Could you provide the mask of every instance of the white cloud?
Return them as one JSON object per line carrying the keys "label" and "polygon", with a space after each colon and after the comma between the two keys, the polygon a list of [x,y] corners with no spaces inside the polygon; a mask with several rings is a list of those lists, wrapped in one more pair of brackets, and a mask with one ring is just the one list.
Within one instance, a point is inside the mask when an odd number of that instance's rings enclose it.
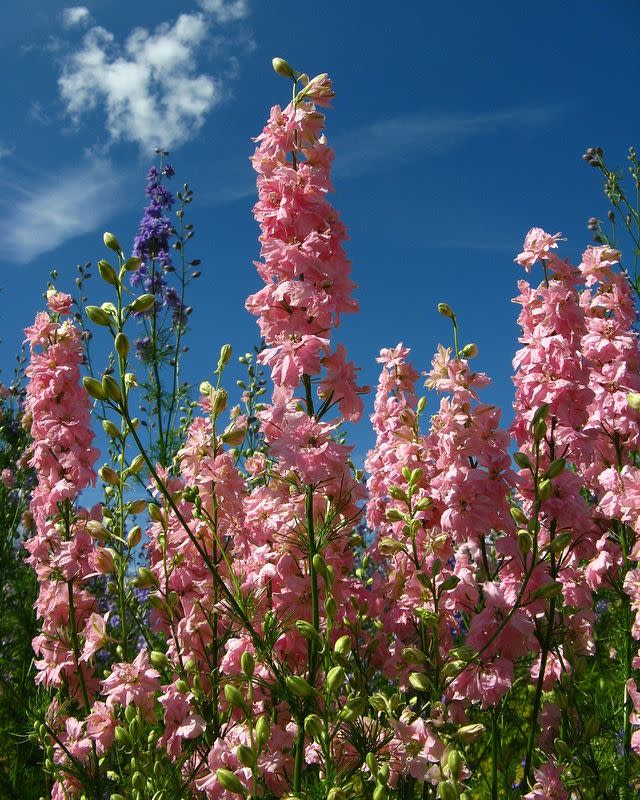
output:
{"label": "white cloud", "polygon": [[493,112],[480,112],[475,114],[453,113],[409,114],[378,121],[364,126],[339,137],[334,143],[338,155],[336,165],[338,171],[350,177],[362,174],[379,166],[382,162],[396,163],[415,158],[417,153],[430,155],[447,152],[471,138],[505,129],[538,129],[552,122],[561,111],[555,107],[531,107]]}
{"label": "white cloud", "polygon": [[128,37],[123,48],[117,46],[113,34],[101,27],[93,27],[85,35],[81,49],[66,60],[59,82],[60,94],[68,112],[76,122],[89,111],[103,110],[106,128],[112,141],[122,140],[135,142],[147,151],[157,147],[174,147],[194,137],[203,124],[209,111],[223,98],[220,84],[214,77],[196,72],[196,54],[208,35],[208,22],[203,14],[182,14],[173,25],[163,22],[152,33],[143,28],[135,29]]}
{"label": "white cloud", "polygon": [[14,148],[7,146],[0,142],[0,160],[8,157],[13,154]]}
{"label": "white cloud", "polygon": [[212,14],[218,23],[226,23],[236,21],[247,17],[249,14],[248,0],[198,0],[199,5],[206,11]]}
{"label": "white cloud", "polygon": [[27,185],[1,180],[11,191],[2,193],[4,207],[0,216],[0,238],[3,242],[6,256],[15,263],[29,263],[39,256],[53,250],[69,240],[92,231],[104,224],[120,204],[122,177],[116,173],[109,161],[90,159],[57,175],[48,175],[40,182],[31,182]]}
{"label": "white cloud", "polygon": [[89,9],[83,6],[74,6],[70,7],[64,8],[62,12],[62,23],[64,28],[69,29],[79,26],[87,25],[91,19]]}

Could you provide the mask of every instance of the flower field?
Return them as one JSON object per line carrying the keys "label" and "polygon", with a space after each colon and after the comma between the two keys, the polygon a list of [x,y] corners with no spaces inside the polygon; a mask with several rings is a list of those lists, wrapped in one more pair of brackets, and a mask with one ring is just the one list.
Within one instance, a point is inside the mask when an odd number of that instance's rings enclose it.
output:
{"label": "flower field", "polygon": [[[359,302],[346,247],[347,227],[332,204],[331,80],[326,73],[309,78],[278,57],[273,63],[288,104],[272,106],[250,161],[257,176],[255,290],[245,302],[257,322],[256,346],[238,358],[245,377],[232,386],[228,374],[236,355],[227,343],[191,387],[181,369],[197,282],[210,279],[192,255],[191,187],[173,191],[174,169],[163,149],[147,177],[147,205],[131,249],[107,232],[97,272],[83,264],[73,291],[53,274],[43,309],[26,330],[26,351],[12,384],[3,387],[0,438],[1,485],[0,722],[0,796],[68,800],[325,800],[630,800],[640,793],[640,356],[638,337],[639,162],[631,149],[627,180],[607,167],[601,148],[589,148],[584,159],[603,179],[615,229],[592,218],[580,263],[570,264],[563,235],[533,227],[513,249],[520,346],[513,358],[513,420],[503,424],[501,409],[482,399],[490,377],[474,367],[479,347],[460,339],[456,309],[443,302],[436,307],[450,333],[428,365],[412,362],[410,345],[392,340],[380,353],[378,386],[366,387],[336,330],[343,315],[358,314]],[[359,464],[350,439],[355,424],[369,427],[372,446]]]}

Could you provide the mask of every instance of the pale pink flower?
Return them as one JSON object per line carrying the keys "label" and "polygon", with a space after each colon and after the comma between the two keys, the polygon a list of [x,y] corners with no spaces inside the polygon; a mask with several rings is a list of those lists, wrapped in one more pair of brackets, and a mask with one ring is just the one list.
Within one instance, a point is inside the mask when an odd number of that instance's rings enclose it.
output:
{"label": "pale pink flower", "polygon": [[516,263],[523,265],[528,273],[536,260],[544,260],[549,258],[549,251],[553,248],[557,248],[557,241],[561,238],[561,234],[550,235],[540,228],[532,228],[527,234],[525,238],[523,250],[515,259]]}

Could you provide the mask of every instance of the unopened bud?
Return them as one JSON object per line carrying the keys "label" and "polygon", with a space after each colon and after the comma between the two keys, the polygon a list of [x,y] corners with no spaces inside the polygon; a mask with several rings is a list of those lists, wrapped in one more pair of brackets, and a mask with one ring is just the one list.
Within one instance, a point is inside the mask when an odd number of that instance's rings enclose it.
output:
{"label": "unopened bud", "polygon": [[119,282],[114,268],[107,260],[100,260],[98,263],[98,270],[101,277],[105,282],[113,286],[117,286]]}
{"label": "unopened bud", "polygon": [[103,239],[105,246],[117,253],[120,254],[122,253],[122,249],[119,242],[117,238],[114,234],[106,231],[103,235]]}
{"label": "unopened bud", "polygon": [[272,58],[272,65],[275,72],[282,77],[289,78],[295,81],[298,73],[291,67],[287,61],[278,57]]}
{"label": "unopened bud", "polygon": [[130,348],[129,340],[126,334],[120,332],[116,335],[114,344],[116,351],[122,358],[126,358],[129,352]]}
{"label": "unopened bud", "polygon": [[462,348],[460,352],[461,357],[467,359],[475,358],[478,354],[479,350],[478,346],[474,343],[469,343]]}
{"label": "unopened bud", "polygon": [[455,314],[452,308],[446,303],[438,303],[437,308],[438,312],[443,316],[451,319],[455,319]]}
{"label": "unopened bud", "polygon": [[95,399],[102,401],[107,398],[106,392],[101,382],[91,377],[87,376],[83,378],[83,385],[88,394]]}
{"label": "unopened bud", "polygon": [[234,794],[246,795],[246,789],[235,774],[228,769],[218,768],[216,771],[217,780],[224,789]]}

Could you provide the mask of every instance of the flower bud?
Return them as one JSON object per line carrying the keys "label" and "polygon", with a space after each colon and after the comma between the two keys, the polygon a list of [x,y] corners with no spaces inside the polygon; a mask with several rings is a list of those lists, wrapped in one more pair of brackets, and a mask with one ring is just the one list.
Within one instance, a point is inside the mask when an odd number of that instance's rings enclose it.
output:
{"label": "flower bud", "polygon": [[531,463],[529,457],[525,453],[521,452],[516,452],[513,456],[515,463],[522,469],[531,469]]}
{"label": "flower bud", "polygon": [[137,257],[129,257],[124,264],[124,269],[130,272],[134,272],[138,270],[142,264],[142,260]]}
{"label": "flower bud", "polygon": [[238,688],[232,684],[225,684],[224,691],[225,697],[230,706],[234,708],[238,708],[246,712],[248,708],[246,700]]}
{"label": "flower bud", "polygon": [[409,678],[409,682],[414,689],[421,692],[425,692],[429,690],[430,686],[429,680],[426,675],[422,673],[415,672],[410,674]]}
{"label": "flower bud", "polygon": [[627,403],[632,410],[640,411],[640,392],[631,392],[627,394],[626,400],[627,398]]}
{"label": "flower bud", "polygon": [[120,432],[115,424],[111,420],[105,419],[102,422],[102,427],[106,434],[112,438],[117,439],[121,438]]}
{"label": "flower bud", "polygon": [[312,739],[316,741],[320,740],[324,732],[323,722],[317,714],[309,714],[304,721],[304,729],[306,734]]}
{"label": "flower bud", "polygon": [[459,775],[462,764],[462,760],[460,754],[457,750],[452,750],[449,754],[447,760],[447,765],[449,769],[450,774],[452,778],[457,779]]}
{"label": "flower bud", "polygon": [[478,346],[474,343],[468,343],[462,348],[460,352],[460,356],[465,359],[470,359],[474,358],[478,355],[479,351]]}
{"label": "flower bud", "polygon": [[518,530],[517,535],[518,546],[520,553],[524,556],[530,552],[533,544],[532,536],[528,530],[523,528],[523,529]]}
{"label": "flower bud", "polygon": [[335,652],[340,655],[345,656],[349,654],[352,648],[351,636],[347,635],[343,635],[335,642],[334,649]]}
{"label": "flower bud", "polygon": [[156,299],[154,294],[143,294],[135,299],[129,307],[132,313],[142,313],[151,309]]}
{"label": "flower bud", "polygon": [[241,744],[236,748],[236,754],[241,764],[246,767],[250,767],[255,764],[257,760],[257,756],[254,750],[249,746]]}
{"label": "flower bud", "polygon": [[135,456],[128,468],[127,472],[130,474],[137,475],[141,471],[145,464],[145,460],[143,454],[139,454]]}
{"label": "flower bud", "polygon": [[253,676],[255,668],[255,661],[253,656],[250,651],[245,651],[241,657],[241,667],[244,674],[248,677]]}
{"label": "flower bud", "polygon": [[107,465],[103,465],[99,470],[98,473],[101,479],[110,485],[114,485],[114,486],[119,484],[119,479],[118,475],[112,468]]}
{"label": "flower bud", "polygon": [[551,496],[553,488],[551,481],[546,477],[539,482],[538,487],[538,496],[541,501],[547,500]]}
{"label": "flower bud", "polygon": [[551,479],[559,476],[564,470],[566,466],[566,458],[558,458],[551,462],[547,468],[544,473],[544,477]]}
{"label": "flower bud", "polygon": [[121,358],[126,358],[129,352],[130,348],[130,344],[127,335],[122,332],[120,332],[116,335],[114,344],[116,351]]}
{"label": "flower bud", "polygon": [[114,268],[107,260],[100,260],[98,263],[98,270],[100,275],[105,282],[113,286],[118,286],[118,278]]}
{"label": "flower bud", "polygon": [[119,242],[117,238],[114,234],[106,231],[103,235],[103,241],[105,246],[117,253],[120,254],[122,253],[122,249]]}
{"label": "flower bud", "polygon": [[324,559],[320,553],[315,553],[312,559],[312,564],[315,571],[321,576],[326,579],[327,575],[327,568],[326,563]]}
{"label": "flower bud", "polygon": [[167,668],[170,664],[169,660],[166,655],[166,654],[160,651],[151,651],[149,657],[151,664],[155,667],[161,669]]}
{"label": "flower bud", "polygon": [[106,399],[107,395],[101,382],[91,377],[87,376],[83,378],[83,385],[88,394],[95,399],[102,401]]}
{"label": "flower bud", "polygon": [[218,371],[224,368],[229,362],[232,354],[232,349],[230,344],[224,344],[221,349],[217,367]]}
{"label": "flower bud", "polygon": [[113,322],[112,318],[101,308],[98,306],[90,305],[85,308],[86,315],[93,323],[107,327]]}
{"label": "flower bud", "polygon": [[106,527],[96,520],[89,520],[86,524],[86,529],[91,537],[98,541],[105,541],[109,539],[111,535],[109,531]]}
{"label": "flower bud", "polygon": [[418,414],[420,414],[425,410],[427,401],[425,396],[421,396],[418,401],[416,410]]}
{"label": "flower bud", "polygon": [[297,75],[295,70],[289,65],[287,61],[278,57],[272,58],[272,66],[275,72],[282,77],[289,78],[296,81]]}
{"label": "flower bud", "polygon": [[130,531],[127,537],[127,545],[129,548],[133,548],[137,546],[140,542],[142,538],[142,530],[140,526],[136,524]]}
{"label": "flower bud", "polygon": [[227,405],[228,394],[226,390],[222,388],[217,389],[211,389],[210,395],[211,401],[211,408],[213,416],[217,416],[224,411]]}
{"label": "flower bud", "polygon": [[451,319],[455,319],[455,314],[452,308],[446,303],[438,303],[437,308],[438,312],[443,316]]}
{"label": "flower bud", "polygon": [[346,679],[344,669],[340,666],[335,666],[328,671],[326,678],[326,684],[330,692],[335,693],[341,689]]}
{"label": "flower bud", "polygon": [[285,681],[288,688],[296,697],[309,697],[315,694],[315,690],[302,676],[292,675],[291,676],[287,676]]}
{"label": "flower bud", "polygon": [[320,640],[320,636],[319,632],[312,624],[307,621],[303,620],[297,620],[295,624],[297,630],[306,640],[311,641],[316,640]]}
{"label": "flower bud", "polygon": [[375,788],[373,794],[373,800],[386,800],[387,796],[387,787],[379,784]]}
{"label": "flower bud", "polygon": [[218,768],[216,771],[217,780],[224,789],[232,793],[242,795],[246,795],[246,789],[235,774],[228,769]]}
{"label": "flower bud", "polygon": [[268,740],[270,735],[270,723],[266,716],[261,716],[257,721],[255,727],[256,740],[258,747],[262,747]]}
{"label": "flower bud", "polygon": [[471,724],[465,725],[458,729],[457,736],[463,743],[473,743],[479,741],[484,736],[486,729],[484,725],[480,723],[475,723]]}
{"label": "flower bud", "polygon": [[184,694],[188,693],[190,690],[188,683],[183,679],[181,678],[176,681],[175,685],[178,691]]}
{"label": "flower bud", "polygon": [[154,588],[158,586],[158,581],[154,574],[146,567],[139,567],[137,574],[137,584],[139,588]]}
{"label": "flower bud", "polygon": [[121,402],[122,396],[120,387],[116,380],[110,375],[105,375],[102,379],[102,385],[107,397],[117,403]]}

